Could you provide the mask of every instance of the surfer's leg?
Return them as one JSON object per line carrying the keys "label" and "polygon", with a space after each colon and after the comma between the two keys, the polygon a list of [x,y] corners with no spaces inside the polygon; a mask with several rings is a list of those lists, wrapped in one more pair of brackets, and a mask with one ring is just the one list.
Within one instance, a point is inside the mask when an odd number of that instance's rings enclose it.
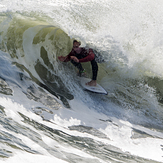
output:
{"label": "surfer's leg", "polygon": [[97,85],[96,81],[97,77],[98,67],[97,62],[95,60],[95,59],[91,61],[92,69],[92,80],[89,82],[85,84],[91,86],[96,86]]}
{"label": "surfer's leg", "polygon": [[98,69],[98,65],[96,61],[95,60],[95,59],[91,61],[92,69],[92,80],[96,80],[97,78]]}
{"label": "surfer's leg", "polygon": [[79,74],[83,72],[84,72],[84,68],[82,67],[81,63],[78,63],[73,60],[71,60],[71,62],[74,66],[78,68],[79,72]]}

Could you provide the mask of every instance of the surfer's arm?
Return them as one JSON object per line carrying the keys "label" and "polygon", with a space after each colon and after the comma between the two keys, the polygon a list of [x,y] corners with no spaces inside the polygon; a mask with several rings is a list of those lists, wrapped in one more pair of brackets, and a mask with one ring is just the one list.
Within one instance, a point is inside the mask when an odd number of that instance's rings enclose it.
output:
{"label": "surfer's arm", "polygon": [[85,57],[81,59],[79,59],[79,62],[87,62],[91,61],[95,58],[95,54],[94,54],[92,49],[89,49],[89,54]]}
{"label": "surfer's arm", "polygon": [[67,56],[59,56],[58,59],[63,62],[67,62],[71,60],[71,56],[75,55],[74,54],[72,50]]}

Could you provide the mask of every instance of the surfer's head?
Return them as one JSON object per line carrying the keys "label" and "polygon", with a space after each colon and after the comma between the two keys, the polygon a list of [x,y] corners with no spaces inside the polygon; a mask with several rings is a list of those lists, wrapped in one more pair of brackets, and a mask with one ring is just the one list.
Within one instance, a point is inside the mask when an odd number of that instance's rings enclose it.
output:
{"label": "surfer's head", "polygon": [[75,40],[73,41],[73,45],[74,43],[78,43],[80,47],[81,43],[82,42]]}
{"label": "surfer's head", "polygon": [[81,44],[81,42],[76,40],[74,40],[73,43],[73,49],[78,55],[81,51],[81,48],[79,47]]}

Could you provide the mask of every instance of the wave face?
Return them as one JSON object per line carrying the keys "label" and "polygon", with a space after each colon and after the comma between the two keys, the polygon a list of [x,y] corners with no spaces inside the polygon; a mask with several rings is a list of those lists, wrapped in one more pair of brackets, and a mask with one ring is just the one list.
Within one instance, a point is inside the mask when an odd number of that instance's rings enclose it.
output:
{"label": "wave face", "polygon": [[[93,0],[68,1],[64,0],[55,1],[51,0],[44,1],[40,0],[35,1],[31,0],[27,1],[17,0],[1,0],[0,5],[0,147],[0,161],[5,162],[29,162],[33,163],[39,160],[42,163],[47,162],[80,163],[137,162],[163,162],[163,145],[162,141],[163,137],[163,60],[163,26],[162,1],[133,0],[120,2],[117,0],[113,1],[109,0]],[[96,56],[98,63],[99,69],[97,82],[107,90],[108,95],[100,95],[85,91],[83,89],[79,83],[79,79],[76,74],[76,69],[69,63],[61,63],[56,58],[61,55],[65,56],[71,51],[73,39],[81,40],[81,47],[92,48]],[[91,77],[91,68],[90,63],[84,63],[83,65],[86,70],[87,75]]]}

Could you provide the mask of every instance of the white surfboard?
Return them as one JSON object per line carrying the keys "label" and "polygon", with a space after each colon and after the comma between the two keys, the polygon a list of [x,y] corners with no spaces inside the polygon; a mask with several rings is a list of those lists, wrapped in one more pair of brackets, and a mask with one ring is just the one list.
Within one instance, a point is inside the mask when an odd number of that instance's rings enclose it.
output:
{"label": "white surfboard", "polygon": [[85,84],[87,83],[92,80],[90,78],[80,77],[80,81],[83,88],[89,91],[96,93],[103,94],[107,95],[107,93],[105,89],[101,86],[98,84],[95,86],[90,86]]}

